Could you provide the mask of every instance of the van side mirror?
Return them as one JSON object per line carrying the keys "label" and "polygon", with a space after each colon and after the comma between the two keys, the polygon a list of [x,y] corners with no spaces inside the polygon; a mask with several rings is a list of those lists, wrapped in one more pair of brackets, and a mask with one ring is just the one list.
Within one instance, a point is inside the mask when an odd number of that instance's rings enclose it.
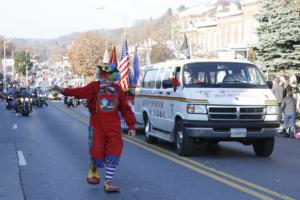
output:
{"label": "van side mirror", "polygon": [[173,83],[172,80],[163,80],[162,85],[163,89],[172,88],[173,87]]}
{"label": "van side mirror", "polygon": [[268,85],[269,89],[272,89],[273,84],[272,81],[266,81],[267,85]]}

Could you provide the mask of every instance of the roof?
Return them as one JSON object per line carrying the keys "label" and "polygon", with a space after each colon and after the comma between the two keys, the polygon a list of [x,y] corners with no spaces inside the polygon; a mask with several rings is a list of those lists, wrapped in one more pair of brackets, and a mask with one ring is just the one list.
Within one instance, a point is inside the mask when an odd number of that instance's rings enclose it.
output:
{"label": "roof", "polygon": [[178,13],[178,16],[181,17],[187,17],[193,15],[197,15],[197,16],[205,13],[215,8],[215,6],[209,6],[197,5],[199,6],[195,6],[187,9]]}
{"label": "roof", "polygon": [[148,65],[143,67],[144,68],[149,68],[162,67],[166,66],[171,67],[181,66],[185,64],[191,63],[202,62],[215,62],[234,63],[252,64],[254,64],[251,62],[246,60],[230,59],[190,59],[186,60],[173,60],[157,63]]}

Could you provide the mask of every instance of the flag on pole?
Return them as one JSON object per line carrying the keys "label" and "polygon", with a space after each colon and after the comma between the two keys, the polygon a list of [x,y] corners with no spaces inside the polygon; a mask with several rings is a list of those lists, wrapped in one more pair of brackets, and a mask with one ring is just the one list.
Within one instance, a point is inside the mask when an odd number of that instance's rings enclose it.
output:
{"label": "flag on pole", "polygon": [[118,65],[117,61],[116,50],[115,45],[114,45],[110,54],[109,61],[110,64],[115,64],[117,66]]}
{"label": "flag on pole", "polygon": [[139,76],[139,60],[137,51],[137,47],[135,47],[134,58],[133,63],[133,67],[131,69],[129,79],[129,84],[131,85],[135,85],[133,86],[137,85],[138,80]]}
{"label": "flag on pole", "polygon": [[[103,63],[104,63],[108,64],[109,62],[109,57],[107,49],[106,48],[103,56],[102,64]],[[100,62],[99,64],[101,64]]]}
{"label": "flag on pole", "polygon": [[184,39],[183,44],[180,50],[180,53],[185,56],[186,59],[190,59],[190,55],[187,39],[186,34],[184,34]]}
{"label": "flag on pole", "polygon": [[129,66],[129,59],[127,43],[126,38],[123,44],[121,55],[121,60],[118,65],[117,68],[119,71],[121,75],[121,77],[118,83],[119,84],[120,84],[124,91],[128,90],[128,84]]}

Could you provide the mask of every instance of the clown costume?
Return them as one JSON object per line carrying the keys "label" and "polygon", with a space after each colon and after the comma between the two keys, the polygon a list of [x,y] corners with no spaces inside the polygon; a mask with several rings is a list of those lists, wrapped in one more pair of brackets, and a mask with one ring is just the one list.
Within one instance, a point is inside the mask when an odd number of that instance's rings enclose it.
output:
{"label": "clown costume", "polygon": [[60,92],[66,96],[74,96],[81,99],[87,99],[89,102],[88,106],[90,114],[90,118],[89,137],[92,139],[89,141],[91,160],[90,168],[88,174],[87,181],[91,184],[98,184],[100,181],[100,176],[97,168],[101,168],[105,167],[105,175],[104,190],[107,192],[118,192],[119,188],[110,183],[115,172],[121,156],[123,145],[119,113],[119,111],[124,118],[128,127],[128,134],[134,136],[135,136],[135,131],[134,127],[135,121],[134,115],[129,106],[124,92],[120,86],[115,83],[119,78],[120,76],[115,65],[109,63],[108,65],[98,66],[96,76],[97,74],[98,81],[94,81],[83,87],[79,88],[61,88],[57,86],[53,88]]}

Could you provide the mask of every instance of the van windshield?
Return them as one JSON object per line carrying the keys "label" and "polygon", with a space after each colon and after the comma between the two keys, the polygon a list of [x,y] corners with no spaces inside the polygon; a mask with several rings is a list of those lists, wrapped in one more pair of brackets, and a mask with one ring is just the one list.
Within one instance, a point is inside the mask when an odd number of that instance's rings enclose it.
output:
{"label": "van windshield", "polygon": [[183,83],[184,87],[219,87],[242,88],[268,88],[261,73],[257,66],[251,64],[243,63],[217,62],[208,62],[204,63],[203,62],[199,63],[190,63],[183,66]]}

